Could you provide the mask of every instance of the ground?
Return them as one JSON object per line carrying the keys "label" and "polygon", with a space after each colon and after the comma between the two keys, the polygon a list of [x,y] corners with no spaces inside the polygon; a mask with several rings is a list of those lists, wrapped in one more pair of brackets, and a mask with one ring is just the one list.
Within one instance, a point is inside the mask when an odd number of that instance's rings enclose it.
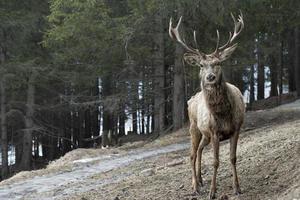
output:
{"label": "ground", "polygon": [[[190,144],[188,131],[187,127],[174,133],[159,138],[151,142],[137,142],[117,148],[103,149],[78,149],[67,154],[62,158],[52,163],[45,169],[29,172],[22,172],[7,180],[0,183],[0,199],[43,199],[88,200],[93,199],[97,200],[150,199],[181,199],[185,200],[207,199],[212,172],[212,154],[210,146],[204,150],[203,161],[203,170],[204,186],[201,190],[201,194],[196,196],[192,195],[191,182],[191,169],[189,161],[189,152]],[[233,195],[231,184],[232,180],[229,158],[229,145],[228,141],[221,142],[220,153],[220,165],[217,180],[217,198],[222,199],[292,199],[300,199],[300,100],[274,109],[248,112],[246,116],[246,121],[240,136],[237,164],[242,193],[240,196]]]}

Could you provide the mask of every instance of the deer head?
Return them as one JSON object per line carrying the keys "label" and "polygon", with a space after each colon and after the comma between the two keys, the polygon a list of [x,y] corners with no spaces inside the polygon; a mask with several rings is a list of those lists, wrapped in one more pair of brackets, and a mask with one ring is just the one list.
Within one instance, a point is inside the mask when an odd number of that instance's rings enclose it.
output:
{"label": "deer head", "polygon": [[[240,33],[244,27],[242,12],[238,17],[237,21],[231,12],[231,16],[234,22],[234,30],[233,34],[229,31],[229,38],[227,42],[223,46],[219,47],[219,42],[220,38],[218,29],[217,31],[217,43],[214,53],[206,54],[202,52],[197,48],[193,48],[188,46],[181,38],[178,30],[182,20],[181,16],[176,27],[173,29],[172,22],[172,18],[170,19],[169,30],[169,34],[171,38],[175,40],[182,45],[187,52],[183,56],[184,59],[188,64],[200,67],[200,75],[202,88],[206,88],[208,89],[215,85],[220,84],[222,80],[222,76],[221,63],[229,58],[236,48],[238,43],[233,44],[233,42]],[[198,47],[196,37],[196,33],[194,30],[193,34],[196,47]]]}

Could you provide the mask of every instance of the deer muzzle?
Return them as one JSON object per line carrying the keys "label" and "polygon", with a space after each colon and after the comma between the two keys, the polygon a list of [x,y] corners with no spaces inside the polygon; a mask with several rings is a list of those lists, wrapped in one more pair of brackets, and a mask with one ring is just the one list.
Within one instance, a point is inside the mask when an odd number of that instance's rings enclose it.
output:
{"label": "deer muzzle", "polygon": [[207,74],[206,78],[207,82],[212,83],[215,81],[216,77],[217,76],[213,73],[208,73],[210,74]]}

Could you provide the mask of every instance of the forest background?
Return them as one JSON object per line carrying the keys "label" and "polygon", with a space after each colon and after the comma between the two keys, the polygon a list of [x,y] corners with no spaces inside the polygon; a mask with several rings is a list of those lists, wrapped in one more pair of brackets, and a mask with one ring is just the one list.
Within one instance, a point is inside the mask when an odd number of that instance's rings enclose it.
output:
{"label": "forest background", "polygon": [[245,28],[238,39],[239,46],[234,54],[222,67],[227,81],[236,85],[242,92],[249,109],[264,108],[300,97],[299,33],[300,17],[300,3],[296,0],[184,0],[48,0],[0,0],[0,85],[1,179],[5,179],[19,171],[35,169],[45,166],[49,162],[76,148],[87,148],[99,146],[120,145],[125,141],[133,140],[135,135],[145,138],[161,135],[180,128],[187,122],[186,103],[189,98],[200,90],[197,67],[185,65],[182,60],[183,49],[168,37],[169,18],[176,22],[183,15],[183,21],[180,30],[187,43],[193,46],[193,30],[197,31],[197,39],[201,50],[207,53],[212,52],[216,43],[216,29],[220,31],[221,43],[226,41],[233,25],[230,13],[237,15],[241,10],[244,17]]}

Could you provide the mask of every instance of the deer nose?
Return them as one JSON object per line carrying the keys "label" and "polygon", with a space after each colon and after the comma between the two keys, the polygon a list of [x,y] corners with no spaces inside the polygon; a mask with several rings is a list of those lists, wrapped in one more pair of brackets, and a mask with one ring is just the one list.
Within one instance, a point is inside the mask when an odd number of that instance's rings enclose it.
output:
{"label": "deer nose", "polygon": [[207,75],[206,79],[210,82],[214,81],[216,77],[214,74],[211,73]]}

